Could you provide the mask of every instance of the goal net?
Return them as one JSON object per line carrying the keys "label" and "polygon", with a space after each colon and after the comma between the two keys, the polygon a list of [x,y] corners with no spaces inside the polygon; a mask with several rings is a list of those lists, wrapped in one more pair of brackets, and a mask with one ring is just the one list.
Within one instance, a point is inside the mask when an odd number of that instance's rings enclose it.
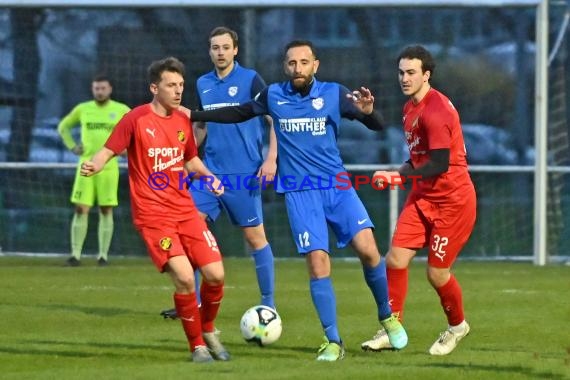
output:
{"label": "goal net", "polygon": [[[532,258],[533,251],[534,75],[536,2],[455,2],[461,6],[378,6],[346,5],[327,7],[296,6],[275,8],[205,7],[113,7],[102,9],[61,5],[50,8],[12,7],[0,9],[0,179],[0,245],[3,252],[69,253],[69,227],[73,211],[69,198],[74,177],[76,157],[65,149],[56,130],[58,122],[77,103],[91,99],[90,82],[94,74],[107,73],[114,81],[113,98],[132,107],[150,101],[145,69],[151,61],[170,55],[180,58],[187,66],[184,105],[195,108],[194,79],[213,68],[208,55],[208,34],[214,26],[227,25],[240,34],[238,61],[245,66],[255,68],[268,83],[283,80],[281,60],[283,47],[290,39],[303,38],[314,41],[321,61],[318,79],[340,82],[350,88],[370,87],[390,127],[381,133],[372,133],[356,123],[343,121],[338,142],[345,162],[354,173],[372,174],[371,165],[398,165],[407,158],[401,130],[401,110],[405,99],[399,90],[395,58],[402,47],[416,42],[427,46],[437,59],[432,85],[449,96],[461,115],[472,174],[479,197],[477,225],[462,257],[481,258]],[[568,159],[568,40],[564,28],[564,4],[551,2],[552,39],[561,36],[550,67],[549,142],[550,164],[560,169],[549,174],[549,250],[552,255],[567,255],[569,234]],[[264,194],[264,215],[267,234],[278,257],[296,257],[282,197],[268,190]],[[131,223],[126,170],[122,169],[111,254],[132,255],[146,252]],[[390,194],[364,187],[358,190],[376,225],[375,233],[383,253],[388,249],[390,226]],[[226,255],[243,255],[246,250],[241,234],[224,216],[212,228]],[[88,255],[97,252],[97,213],[93,209],[84,250]],[[346,250],[337,252],[331,238],[331,249],[338,255],[353,256]]]}

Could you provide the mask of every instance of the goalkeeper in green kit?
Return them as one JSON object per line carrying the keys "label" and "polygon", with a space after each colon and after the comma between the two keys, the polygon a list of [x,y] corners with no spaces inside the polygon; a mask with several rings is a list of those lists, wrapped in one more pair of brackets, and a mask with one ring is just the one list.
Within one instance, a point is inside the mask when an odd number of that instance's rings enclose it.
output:
{"label": "goalkeeper in green kit", "polygon": [[[76,206],[71,224],[71,255],[66,263],[70,266],[79,266],[83,245],[88,231],[88,219],[90,208],[97,204],[99,208],[98,242],[99,250],[97,261],[99,266],[105,266],[108,262],[108,253],[114,228],[113,215],[113,208],[118,205],[117,193],[119,178],[119,171],[117,159],[113,158],[99,174],[91,177],[80,176],[79,170],[82,162],[91,158],[95,153],[101,149],[118,122],[130,109],[127,105],[115,101],[110,98],[112,91],[112,84],[108,77],[101,75],[93,78],[92,83],[93,100],[81,103],[74,107],[72,111],[62,119],[58,126],[58,131],[61,136],[66,147],[80,157],[70,200]],[[81,142],[77,144],[71,133],[71,128],[81,125]]]}

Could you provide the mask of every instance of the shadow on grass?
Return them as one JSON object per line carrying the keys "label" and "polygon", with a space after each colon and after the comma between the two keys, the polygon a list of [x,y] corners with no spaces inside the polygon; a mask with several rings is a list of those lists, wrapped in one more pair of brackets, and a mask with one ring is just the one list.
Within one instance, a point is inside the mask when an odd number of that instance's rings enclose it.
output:
{"label": "shadow on grass", "polygon": [[[122,358],[133,357],[135,351],[138,359],[156,358],[157,351],[175,355],[178,361],[180,355],[190,354],[182,337],[180,340],[166,339],[155,340],[148,343],[126,343],[87,341],[81,342],[70,340],[39,340],[29,339],[18,341],[24,348],[14,347],[0,347],[0,353],[16,355],[59,356],[73,358]],[[254,358],[259,359],[261,355],[285,359],[297,359],[300,354],[316,354],[316,349],[311,347],[283,346],[279,345],[262,347],[244,342],[242,343],[223,343],[230,353],[234,352],[239,353],[236,358]]]}
{"label": "shadow on grass", "polygon": [[38,305],[36,306],[50,310],[71,311],[76,312],[80,312],[89,315],[101,316],[106,317],[111,317],[121,315],[132,315],[134,310],[123,308],[115,308],[99,307],[85,306],[66,304],[50,304],[48,305]]}
{"label": "shadow on grass", "polygon": [[288,357],[297,358],[299,354],[314,354],[316,358],[318,347],[283,345],[278,343],[274,345],[261,347],[254,343],[248,343],[244,341],[244,343],[232,343],[224,344],[229,348],[240,351],[240,355],[248,356],[259,357],[261,352],[263,356],[280,357]]}
{"label": "shadow on grass", "polygon": [[[529,354],[533,356],[533,358],[538,360],[542,358],[553,359],[562,359],[570,355],[570,347],[566,348],[566,351],[562,350],[556,351],[545,351],[549,348],[545,347],[539,350],[533,349],[524,350],[522,349],[515,349],[509,348],[509,352],[525,354]],[[473,351],[488,352],[494,352],[501,353],[505,351],[500,349],[494,348],[474,348]]]}
{"label": "shadow on grass", "polygon": [[147,343],[131,343],[109,342],[79,341],[61,340],[37,340],[27,339],[20,342],[26,345],[48,345],[61,346],[61,345],[79,348],[82,347],[88,348],[109,349],[157,350],[169,352],[176,351],[184,352],[188,349],[183,340],[178,341],[170,340],[163,340],[157,343],[156,341]]}
{"label": "shadow on grass", "polygon": [[[27,342],[28,347],[19,348],[17,347],[0,347],[0,353],[12,355],[54,356],[72,358],[112,358],[116,359],[137,358],[143,360],[154,360],[156,357],[155,347],[144,345],[110,344],[99,344],[91,342],[87,343],[67,342],[61,342],[55,341],[53,342],[43,342],[44,346],[37,348],[29,347],[29,343],[41,345],[41,342]],[[161,351],[176,354],[189,355],[189,353],[184,353],[183,345],[179,352],[173,350],[173,347],[167,347],[157,348]],[[71,346],[74,348],[56,348],[61,345]],[[129,350],[137,350],[136,354]]]}
{"label": "shadow on grass", "polygon": [[419,365],[420,367],[437,368],[470,371],[486,371],[492,373],[508,373],[524,375],[531,378],[544,379],[551,379],[558,380],[567,379],[567,377],[561,374],[550,371],[537,371],[532,368],[521,366],[503,366],[496,364],[492,364],[486,365],[470,363],[469,364],[449,363],[430,363],[432,364]]}

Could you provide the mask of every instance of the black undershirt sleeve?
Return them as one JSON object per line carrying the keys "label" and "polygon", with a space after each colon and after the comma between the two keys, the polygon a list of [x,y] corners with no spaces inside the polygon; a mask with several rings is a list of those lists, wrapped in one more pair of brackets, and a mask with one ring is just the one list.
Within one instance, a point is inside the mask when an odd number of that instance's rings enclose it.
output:
{"label": "black undershirt sleeve", "polygon": [[364,124],[369,130],[379,131],[383,130],[385,124],[384,119],[381,113],[377,110],[373,110],[371,114],[366,115],[361,113],[361,116],[357,116],[357,120]]}
{"label": "black undershirt sleeve", "polygon": [[420,167],[416,168],[408,161],[409,164],[402,167],[399,172],[401,176],[419,176],[422,178],[427,178],[436,176],[446,172],[449,167],[449,163],[450,149],[435,149],[429,151],[430,160]]}
{"label": "black undershirt sleeve", "polygon": [[251,102],[250,102],[237,106],[231,106],[205,111],[191,111],[191,119],[194,121],[228,123],[237,123],[245,121],[257,116],[254,111]]}

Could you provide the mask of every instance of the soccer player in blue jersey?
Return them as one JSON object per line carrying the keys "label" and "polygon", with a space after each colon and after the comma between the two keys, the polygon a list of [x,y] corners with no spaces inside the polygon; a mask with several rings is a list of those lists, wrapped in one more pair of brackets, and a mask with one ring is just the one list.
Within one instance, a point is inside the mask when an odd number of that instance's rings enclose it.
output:
{"label": "soccer player in blue jersey", "polygon": [[[272,182],[276,171],[277,146],[271,118],[260,116],[244,122],[229,125],[216,123],[200,123],[203,128],[195,130],[199,142],[207,135],[204,152],[204,163],[217,176],[224,179],[225,193],[222,197],[213,196],[206,186],[195,185],[190,187],[193,198],[202,218],[214,222],[224,209],[234,225],[240,226],[254,260],[258,285],[261,295],[261,304],[275,309],[274,290],[274,259],[271,247],[267,240],[263,224],[261,189],[258,179],[263,183]],[[198,78],[196,85],[201,110],[209,110],[231,105],[239,105],[248,101],[266,87],[266,83],[256,71],[241,66],[235,59],[238,52],[238,34],[231,29],[222,26],[212,29],[209,38],[209,55],[214,66],[213,70]],[[269,150],[265,162],[262,155],[263,138],[266,125],[269,124]],[[175,317],[175,308],[161,312],[163,316]]]}
{"label": "soccer player in blue jersey", "polygon": [[387,332],[391,343],[395,349],[403,349],[407,344],[407,334],[397,318],[392,313],[388,298],[385,261],[381,259],[372,230],[373,225],[367,212],[354,189],[346,187],[346,170],[343,165],[337,143],[338,128],[342,117],[359,120],[370,129],[379,130],[383,126],[381,115],[373,109],[374,97],[366,87],[353,92],[338,83],[320,82],[315,77],[319,64],[313,45],[308,41],[294,40],[285,47],[284,70],[289,80],[269,85],[251,101],[244,104],[207,111],[192,111],[191,118],[196,121],[214,121],[226,123],[240,122],[261,115],[270,115],[276,124],[275,130],[278,144],[278,167],[276,181],[276,191],[284,193],[291,230],[299,253],[305,257],[310,277],[310,293],[326,337],[317,354],[317,361],[337,361],[344,357],[344,346],[338,329],[336,311],[336,300],[331,277],[331,266],[327,224],[331,227],[337,238],[338,247],[352,246],[361,261],[365,280],[376,302],[380,323]]}

